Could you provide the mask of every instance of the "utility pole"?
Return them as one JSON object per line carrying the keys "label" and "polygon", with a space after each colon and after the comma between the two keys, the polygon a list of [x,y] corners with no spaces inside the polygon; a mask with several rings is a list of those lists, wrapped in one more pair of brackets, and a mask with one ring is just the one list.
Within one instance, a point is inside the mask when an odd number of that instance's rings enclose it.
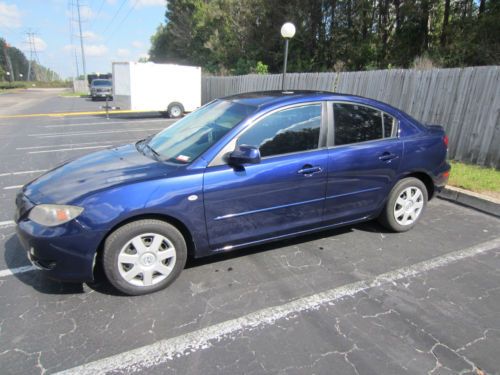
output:
{"label": "utility pole", "polygon": [[[35,80],[39,79],[40,80],[47,80],[46,71],[43,76],[43,70],[41,70],[41,66],[39,58],[36,44],[36,40],[35,38],[37,34],[31,30],[26,31],[27,38],[27,42],[29,45],[29,53],[28,66],[28,70],[26,78],[27,81]],[[36,69],[35,69],[38,64],[38,74]]]}
{"label": "utility pole", "polygon": [[27,35],[27,39],[29,46],[30,53],[28,63],[27,82],[31,80],[31,75],[33,56],[33,48],[34,48],[32,40],[33,40],[33,33],[29,31],[25,34]]}
{"label": "utility pole", "polygon": [[86,80],[86,65],[84,48],[82,30],[81,20],[80,11],[80,5],[79,0],[76,0],[79,28],[80,40],[82,57],[83,73]]}

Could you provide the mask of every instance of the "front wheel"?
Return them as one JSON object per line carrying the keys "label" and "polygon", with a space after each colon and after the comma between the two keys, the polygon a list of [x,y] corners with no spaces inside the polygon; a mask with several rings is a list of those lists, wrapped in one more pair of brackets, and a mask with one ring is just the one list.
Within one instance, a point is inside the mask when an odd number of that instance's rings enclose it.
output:
{"label": "front wheel", "polygon": [[108,279],[115,288],[128,295],[141,295],[157,291],[166,287],[175,280],[184,268],[187,257],[186,243],[182,234],[172,225],[161,220],[147,219],[129,223],[117,229],[105,240],[103,256],[103,268]]}
{"label": "front wheel", "polygon": [[418,221],[426,207],[428,198],[428,193],[425,184],[417,178],[409,177],[399,181],[392,189],[385,207],[383,211],[378,218],[379,222],[387,228],[396,232],[402,232],[407,231],[414,227]]}

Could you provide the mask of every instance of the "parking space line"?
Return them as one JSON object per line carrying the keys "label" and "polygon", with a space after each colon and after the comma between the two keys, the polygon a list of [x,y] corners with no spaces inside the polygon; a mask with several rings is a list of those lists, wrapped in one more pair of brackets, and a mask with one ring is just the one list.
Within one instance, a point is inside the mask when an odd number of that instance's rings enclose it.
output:
{"label": "parking space line", "polygon": [[15,185],[13,186],[8,186],[3,188],[3,190],[12,190],[21,188],[24,185]]}
{"label": "parking space line", "polygon": [[111,125],[120,124],[124,125],[129,124],[145,123],[158,122],[162,122],[169,123],[175,120],[165,119],[155,119],[153,120],[140,120],[118,121],[113,121],[92,123],[79,123],[65,124],[49,125],[45,125],[42,127],[49,128],[58,128],[82,126],[107,125]]}
{"label": "parking space line", "polygon": [[[74,143],[62,144],[58,144],[58,146],[64,147],[81,146],[88,145],[109,144],[119,142],[121,142],[117,144],[124,144],[127,142],[137,141],[137,139],[133,138],[135,139],[120,139],[116,140],[96,141],[90,142]],[[54,147],[53,143],[52,145],[37,146],[21,147],[15,149],[17,150],[30,150],[45,149]]]}
{"label": "parking space line", "polygon": [[[44,117],[56,117],[73,116],[96,115],[103,115],[108,112],[101,110],[99,111],[72,112],[59,112],[49,113],[27,114],[5,115],[0,115],[0,119],[19,118]],[[109,111],[109,115],[117,114],[148,113],[152,111],[149,111],[125,110],[112,110],[114,111]]]}
{"label": "parking space line", "polygon": [[69,148],[57,149],[47,150],[31,151],[27,153],[30,154],[38,154],[43,153],[62,152],[78,150],[93,149],[104,148],[109,147],[114,145],[110,144],[105,144],[107,145],[92,146]]}
{"label": "parking space line", "polygon": [[47,133],[29,134],[29,136],[34,137],[44,138],[63,137],[69,136],[92,135],[102,134],[121,133],[136,132],[157,131],[165,129],[163,128],[150,128],[146,129],[128,129],[120,130],[98,131],[83,132],[63,133]]}
{"label": "parking space line", "polygon": [[[43,172],[47,171],[47,169],[39,169],[41,170],[36,170],[22,171],[14,172],[2,173],[1,172],[0,177],[12,176],[26,174],[31,174]],[[52,145],[51,147],[53,147]]]}
{"label": "parking space line", "polygon": [[15,226],[15,222],[13,220],[9,220],[7,221],[0,221],[0,228],[3,228]]}
{"label": "parking space line", "polygon": [[37,269],[34,266],[30,265],[26,266],[23,266],[15,268],[3,270],[0,270],[0,278],[1,278],[14,275],[15,274],[23,273],[32,271]]}
{"label": "parking space line", "polygon": [[175,337],[161,340],[145,346],[59,372],[58,374],[101,374],[110,372],[117,373],[124,373],[135,372],[163,364],[175,358],[189,355],[199,350],[209,348],[214,343],[233,337],[246,330],[260,328],[274,324],[278,320],[291,317],[297,314],[333,304],[340,299],[353,296],[360,292],[373,288],[396,282],[409,277],[414,277],[421,274],[476,255],[500,248],[500,236],[498,238],[469,248],[452,252],[424,261],[381,274],[377,276],[338,287],[306,297],[300,298],[284,304],[262,309],[234,319],[226,321]]}

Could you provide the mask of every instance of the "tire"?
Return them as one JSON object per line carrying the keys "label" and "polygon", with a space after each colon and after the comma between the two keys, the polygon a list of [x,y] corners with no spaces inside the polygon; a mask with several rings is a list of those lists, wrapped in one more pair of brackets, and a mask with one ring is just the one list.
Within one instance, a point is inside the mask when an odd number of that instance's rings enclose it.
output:
{"label": "tire", "polygon": [[428,199],[428,193],[425,184],[417,178],[409,177],[401,180],[394,186],[389,195],[388,201],[378,219],[379,222],[388,229],[397,232],[404,232],[409,230],[415,226],[425,210]]}
{"label": "tire", "polygon": [[181,103],[173,102],[175,103],[170,103],[167,110],[167,113],[170,118],[179,118],[183,115],[184,111],[184,108]]}
{"label": "tire", "polygon": [[186,241],[180,231],[169,223],[160,220],[146,219],[132,222],[121,227],[111,233],[105,241],[103,253],[103,269],[108,280],[115,288],[127,295],[141,295],[151,293],[165,288],[175,280],[184,268],[187,257]]}

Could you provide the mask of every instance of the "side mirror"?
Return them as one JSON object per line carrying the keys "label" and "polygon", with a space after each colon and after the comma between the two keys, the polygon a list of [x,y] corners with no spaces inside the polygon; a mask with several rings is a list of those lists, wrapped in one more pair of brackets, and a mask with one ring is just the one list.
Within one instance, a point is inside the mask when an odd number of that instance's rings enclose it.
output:
{"label": "side mirror", "polygon": [[260,163],[261,159],[260,153],[259,149],[253,146],[243,145],[238,145],[234,151],[229,154],[228,163],[230,165],[237,166],[241,166],[245,164],[256,164]]}

